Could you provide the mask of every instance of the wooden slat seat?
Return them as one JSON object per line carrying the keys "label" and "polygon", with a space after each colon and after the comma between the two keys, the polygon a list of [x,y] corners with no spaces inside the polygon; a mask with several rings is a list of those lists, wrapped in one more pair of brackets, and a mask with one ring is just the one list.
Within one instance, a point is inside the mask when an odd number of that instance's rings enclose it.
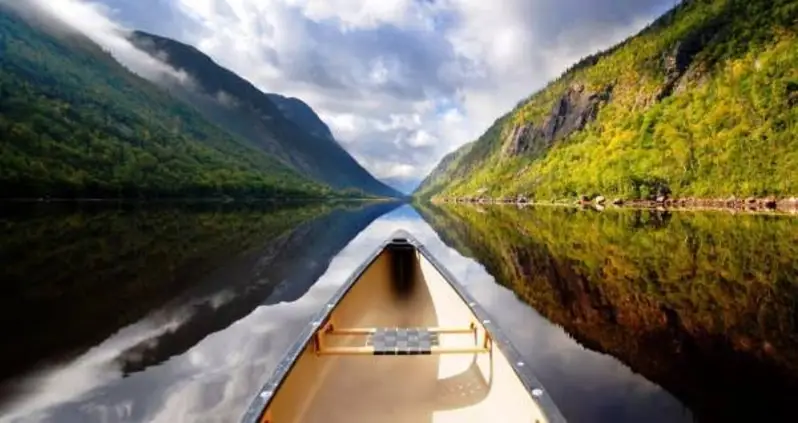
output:
{"label": "wooden slat seat", "polygon": [[437,333],[431,332],[424,328],[380,328],[369,336],[366,341],[366,345],[373,347],[375,355],[407,355],[430,354],[432,346],[439,346],[439,338]]}

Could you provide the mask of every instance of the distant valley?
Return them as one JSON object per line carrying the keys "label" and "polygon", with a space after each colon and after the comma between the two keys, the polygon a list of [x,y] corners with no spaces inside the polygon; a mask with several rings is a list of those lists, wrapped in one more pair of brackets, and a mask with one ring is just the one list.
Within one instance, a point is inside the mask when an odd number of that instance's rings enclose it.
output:
{"label": "distant valley", "polygon": [[301,100],[271,93],[263,93],[250,83],[229,70],[218,65],[212,59],[193,47],[173,40],[142,32],[135,32],[131,37],[134,45],[156,57],[161,57],[172,67],[188,74],[196,87],[189,87],[181,83],[171,83],[167,80],[155,81],[160,85],[181,98],[195,105],[208,120],[275,156],[297,171],[319,181],[325,182],[337,189],[355,188],[370,194],[385,196],[401,196],[396,191],[375,179],[340,146],[327,126],[311,108]]}

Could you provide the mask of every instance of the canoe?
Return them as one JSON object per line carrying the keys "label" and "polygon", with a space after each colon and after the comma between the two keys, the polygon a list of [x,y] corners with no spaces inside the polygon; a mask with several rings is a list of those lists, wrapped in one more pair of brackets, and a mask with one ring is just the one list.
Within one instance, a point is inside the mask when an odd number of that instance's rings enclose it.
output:
{"label": "canoe", "polygon": [[565,421],[546,390],[530,372],[529,367],[495,324],[446,269],[410,234],[400,230],[387,239],[355,272],[314,318],[255,397],[242,419],[243,423],[407,423],[492,422],[557,423]]}

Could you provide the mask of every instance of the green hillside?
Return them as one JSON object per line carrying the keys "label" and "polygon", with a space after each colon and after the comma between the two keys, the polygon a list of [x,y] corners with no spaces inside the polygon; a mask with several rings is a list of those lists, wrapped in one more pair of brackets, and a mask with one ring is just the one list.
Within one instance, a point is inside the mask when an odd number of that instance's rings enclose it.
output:
{"label": "green hillside", "polygon": [[309,180],[257,149],[210,124],[193,109],[126,70],[108,54],[82,36],[64,33],[55,36],[19,18],[15,13],[0,6],[0,197],[203,197],[221,195],[271,197],[317,197],[334,194],[330,188]]}
{"label": "green hillside", "polygon": [[415,194],[420,197],[474,196],[477,192],[494,197],[522,194],[543,200],[571,198],[584,194],[641,198],[662,194],[703,197],[726,196],[790,196],[798,194],[798,1],[794,0],[687,0],[634,37],[605,52],[587,58],[495,122],[483,136],[441,164]]}

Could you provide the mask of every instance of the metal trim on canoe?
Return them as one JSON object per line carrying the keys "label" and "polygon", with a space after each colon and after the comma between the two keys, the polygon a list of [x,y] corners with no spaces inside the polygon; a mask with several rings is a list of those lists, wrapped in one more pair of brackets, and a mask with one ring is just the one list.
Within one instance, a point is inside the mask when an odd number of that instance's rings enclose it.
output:
{"label": "metal trim on canoe", "polygon": [[503,353],[528,392],[538,404],[549,423],[565,423],[566,420],[544,387],[527,366],[522,356],[503,332],[492,320],[486,310],[480,306],[449,271],[427,250],[425,246],[416,240],[412,236],[408,236],[424,256],[436,269],[466,303],[485,329],[490,334],[493,341]]}
{"label": "metal trim on canoe", "polygon": [[335,307],[350,290],[354,284],[377,258],[387,246],[393,242],[393,236],[378,246],[371,254],[349,277],[345,283],[339,289],[314,316],[295,342],[286,353],[273,372],[269,380],[265,383],[251,403],[241,420],[242,423],[259,423],[262,415],[271,402],[274,395],[282,384],[319,327],[330,315]]}
{"label": "metal trim on canoe", "polygon": [[412,244],[434,267],[467,305],[486,330],[505,356],[527,391],[542,410],[549,423],[565,423],[566,420],[543,386],[526,365],[521,355],[502,331],[490,318],[488,314],[471,296],[450,272],[415,237],[403,230],[399,230],[385,240],[371,254],[351,275],[319,312],[317,312],[295,342],[277,365],[270,378],[262,387],[249,406],[241,420],[242,423],[257,423],[302,353],[322,323],[329,317],[333,310],[368,268],[389,245],[399,242]]}

